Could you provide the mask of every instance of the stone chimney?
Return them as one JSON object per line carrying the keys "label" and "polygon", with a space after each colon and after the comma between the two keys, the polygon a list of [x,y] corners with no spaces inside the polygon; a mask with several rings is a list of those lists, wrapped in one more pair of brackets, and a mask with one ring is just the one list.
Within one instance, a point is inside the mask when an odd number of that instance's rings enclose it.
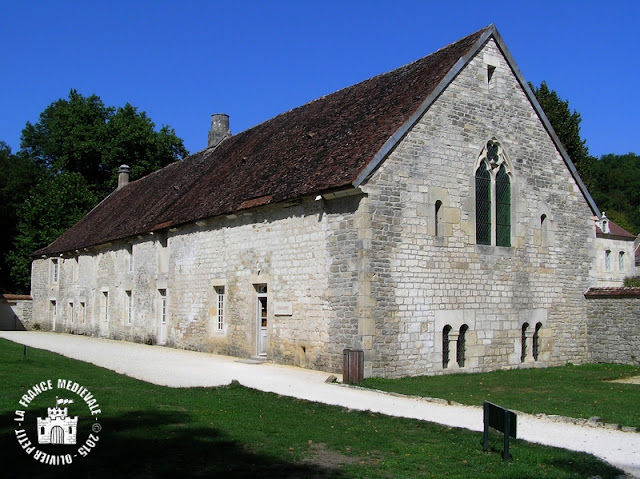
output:
{"label": "stone chimney", "polygon": [[219,145],[223,140],[229,136],[231,136],[231,132],[229,128],[229,116],[226,114],[213,114],[211,117],[211,128],[208,135],[208,148],[213,148]]}
{"label": "stone chimney", "polygon": [[118,181],[117,190],[121,189],[123,187],[128,184],[129,180],[130,171],[130,167],[124,164],[119,167],[118,172]]}

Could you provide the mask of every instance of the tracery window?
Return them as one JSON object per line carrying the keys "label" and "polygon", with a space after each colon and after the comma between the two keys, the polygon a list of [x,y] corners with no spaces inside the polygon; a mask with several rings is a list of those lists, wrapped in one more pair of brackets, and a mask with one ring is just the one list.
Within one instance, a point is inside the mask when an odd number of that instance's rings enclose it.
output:
{"label": "tracery window", "polygon": [[475,171],[476,228],[476,243],[486,245],[511,246],[511,197],[512,183],[510,170],[501,146],[496,140],[490,140],[484,149]]}

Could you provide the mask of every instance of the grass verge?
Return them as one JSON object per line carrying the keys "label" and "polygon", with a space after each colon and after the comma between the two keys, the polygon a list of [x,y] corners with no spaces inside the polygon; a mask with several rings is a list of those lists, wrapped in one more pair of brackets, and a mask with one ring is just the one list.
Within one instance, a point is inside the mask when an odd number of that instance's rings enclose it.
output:
{"label": "grass verge", "polygon": [[[0,399],[0,449],[9,460],[2,461],[2,477],[80,477],[103,478],[120,477],[157,478],[181,476],[193,477],[364,478],[430,477],[466,478],[586,478],[598,475],[605,479],[615,477],[621,472],[589,455],[515,441],[512,447],[512,462],[504,463],[500,455],[501,441],[497,434],[492,434],[491,453],[482,453],[481,434],[422,422],[354,411],[265,393],[238,386],[178,389],[152,385],[88,364],[45,351],[30,348],[24,360],[22,346],[0,339],[0,383],[4,386]],[[55,387],[59,378],[79,383],[93,394],[100,404],[99,422],[102,427],[96,447],[85,457],[75,457],[70,465],[58,466],[43,465],[23,450],[16,439],[16,409],[25,410],[23,427],[36,447],[51,454],[74,454],[88,436],[93,420],[82,401],[69,405],[69,415],[78,415],[78,446],[37,445],[35,417],[45,417],[57,398],[74,398],[74,393]],[[51,379],[55,389],[39,393],[25,409],[19,403],[21,397],[35,384]]]}
{"label": "grass verge", "polygon": [[468,405],[482,406],[484,399],[507,408],[533,414],[540,413],[586,419],[597,416],[604,422],[640,428],[640,385],[615,383],[610,381],[640,375],[640,367],[615,364],[588,364],[579,366],[570,365],[562,367],[500,371],[485,373],[414,377],[389,380],[376,378],[364,380],[363,386],[375,389],[416,396],[440,398]]}

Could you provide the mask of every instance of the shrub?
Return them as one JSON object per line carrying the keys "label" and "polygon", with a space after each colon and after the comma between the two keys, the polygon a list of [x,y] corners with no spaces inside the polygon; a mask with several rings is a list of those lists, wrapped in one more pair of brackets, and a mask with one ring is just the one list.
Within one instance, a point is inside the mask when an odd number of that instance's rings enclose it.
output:
{"label": "shrub", "polygon": [[628,277],[624,279],[624,286],[627,287],[640,287],[640,276],[631,276],[633,277]]}

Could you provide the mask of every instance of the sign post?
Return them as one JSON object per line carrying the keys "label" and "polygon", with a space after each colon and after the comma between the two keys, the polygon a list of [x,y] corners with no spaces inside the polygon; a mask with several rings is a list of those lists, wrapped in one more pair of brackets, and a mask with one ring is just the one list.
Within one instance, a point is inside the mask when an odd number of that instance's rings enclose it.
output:
{"label": "sign post", "polygon": [[503,461],[510,461],[509,444],[509,437],[516,439],[517,421],[517,417],[515,413],[506,409],[486,401],[484,401],[484,434],[483,451],[487,452],[489,449],[489,427],[493,428],[504,434],[504,442]]}

